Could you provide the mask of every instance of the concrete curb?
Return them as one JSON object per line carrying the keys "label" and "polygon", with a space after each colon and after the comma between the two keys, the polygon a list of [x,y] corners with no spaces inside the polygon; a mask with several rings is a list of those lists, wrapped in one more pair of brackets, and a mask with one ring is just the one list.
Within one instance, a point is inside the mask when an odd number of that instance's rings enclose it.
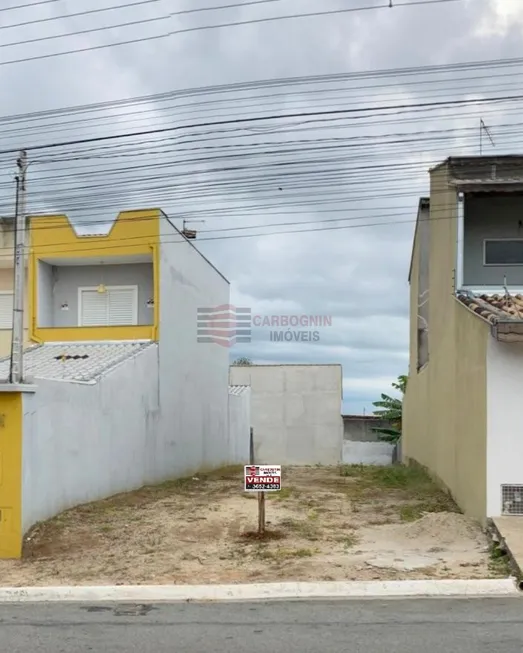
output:
{"label": "concrete curb", "polygon": [[294,600],[303,599],[340,599],[434,597],[507,597],[520,595],[514,579],[486,579],[482,580],[419,580],[405,581],[333,582],[301,583],[297,582],[237,585],[178,586],[174,585],[142,586],[99,586],[0,588],[0,603],[41,602],[148,602],[190,602]]}

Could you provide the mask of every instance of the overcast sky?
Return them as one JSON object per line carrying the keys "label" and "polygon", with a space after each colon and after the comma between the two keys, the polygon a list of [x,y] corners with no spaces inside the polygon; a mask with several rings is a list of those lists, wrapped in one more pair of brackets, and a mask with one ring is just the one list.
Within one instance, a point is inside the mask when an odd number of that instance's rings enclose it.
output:
{"label": "overcast sky", "polygon": [[[231,302],[262,316],[321,315],[331,319],[331,326],[321,327],[318,342],[270,342],[268,328],[254,329],[252,343],[234,347],[230,357],[248,356],[256,362],[335,363],[343,364],[345,413],[372,412],[372,403],[398,375],[408,372],[408,269],[418,197],[428,192],[427,167],[451,154],[478,154],[480,116],[491,129],[495,150],[486,142],[484,151],[521,152],[521,100],[481,105],[425,106],[438,101],[518,95],[523,66],[507,66],[479,71],[350,77],[350,73],[522,57],[523,0],[467,0],[372,10],[359,9],[388,4],[388,0],[277,0],[219,10],[172,15],[184,10],[242,3],[238,0],[61,0],[41,2],[29,9],[5,10],[31,0],[3,0],[0,9],[0,80],[2,117],[212,86],[316,75],[346,74],[341,78],[298,84],[293,82],[241,91],[230,89],[104,109],[94,113],[0,122],[0,149],[155,128],[249,117],[353,109],[356,113],[265,121],[220,128],[191,127],[180,133],[116,143],[39,152],[30,177],[30,211],[68,213],[75,222],[111,220],[119,210],[159,205],[173,218],[201,219],[199,247],[231,281]],[[0,213],[12,210],[13,155],[0,156]],[[359,11],[306,18],[260,22],[217,29],[179,32],[202,26],[349,8]],[[15,63],[6,62],[89,48],[86,52]],[[71,14],[125,4],[135,6],[78,16]],[[83,33],[77,32],[137,21],[141,24]],[[28,42],[76,31],[74,36]],[[101,48],[122,41],[136,41],[128,46]],[[424,105],[405,110],[398,105]]]}

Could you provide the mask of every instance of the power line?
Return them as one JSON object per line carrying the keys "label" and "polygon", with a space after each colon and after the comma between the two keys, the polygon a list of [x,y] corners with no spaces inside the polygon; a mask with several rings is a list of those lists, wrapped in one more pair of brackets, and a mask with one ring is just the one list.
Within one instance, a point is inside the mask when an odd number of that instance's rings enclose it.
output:
{"label": "power line", "polygon": [[[189,158],[171,159],[164,163],[158,160],[154,163],[156,169],[179,165],[204,163],[255,157],[277,155],[291,155],[309,153],[322,153],[326,151],[336,151],[365,146],[386,146],[398,144],[421,144],[435,140],[445,140],[462,136],[476,137],[477,127],[465,127],[456,129],[390,133],[388,138],[396,140],[383,140],[383,135],[365,135],[352,137],[290,141],[276,143],[268,141],[252,144],[243,144],[182,148],[178,147],[165,151],[169,153],[174,151],[181,153],[240,148],[273,147],[280,146],[279,149],[267,149],[251,152],[224,154],[217,156],[195,158],[193,154]],[[150,162],[114,169],[105,168],[84,172],[78,170],[56,177],[56,173],[69,170],[69,167],[55,168],[52,175],[39,178],[35,183],[44,182],[48,186],[51,182],[60,183],[65,179],[86,176],[119,174],[144,169],[150,169]],[[504,127],[521,127],[523,123],[492,124],[493,129]],[[163,152],[156,150],[146,151],[138,150],[134,156],[148,153],[157,155]],[[210,169],[189,171],[200,175],[204,172],[209,173]],[[89,160],[96,159],[95,155],[80,158]],[[305,161],[317,163],[317,159],[310,158]],[[504,135],[517,134],[521,131],[517,130]],[[298,145],[299,147],[282,149],[286,146]],[[56,159],[57,162],[67,161],[72,159]],[[319,145],[319,147],[302,147],[305,145]],[[288,162],[283,165],[294,165],[294,162]],[[356,161],[354,155],[351,160]],[[269,162],[268,166],[275,165]]]}
{"label": "power line", "polygon": [[[23,27],[31,25],[54,21],[107,12],[112,10],[125,9],[153,3],[162,2],[162,0],[138,0],[133,2],[107,7],[92,9],[70,14],[65,14],[5,25],[0,25],[0,30]],[[246,6],[261,5],[272,3],[281,2],[285,0],[249,0],[244,2],[209,7],[205,7],[169,12],[169,17],[178,16],[189,14],[214,11]],[[67,35],[59,35],[58,37]],[[1,9],[0,11],[7,11]]]}
{"label": "power line", "polygon": [[[317,232],[321,231],[326,232],[333,230],[339,231],[340,230],[375,227],[382,227],[396,225],[414,224],[417,219],[409,219],[405,220],[396,220],[384,222],[368,222],[361,224],[356,224],[342,225],[324,228],[322,227],[315,227],[304,229],[293,229],[281,231],[272,231],[263,233],[247,234],[241,234],[229,236],[220,236],[206,237],[198,239],[199,242],[218,240],[227,240],[243,238]],[[115,250],[128,247],[129,240],[135,242],[144,238],[141,236],[132,236],[120,239],[119,244],[103,244],[101,249],[106,250]],[[51,243],[34,248],[35,253],[40,253],[46,248],[52,248],[53,251],[62,254],[76,252],[76,249],[55,250],[56,247],[63,245],[70,246],[70,242],[65,242]],[[166,239],[161,242],[173,244],[187,242],[181,234],[177,234],[177,240]],[[436,216],[431,215],[431,220],[437,221],[442,220],[452,220],[456,218],[452,215]],[[236,230],[236,228],[228,228],[216,230],[207,230],[209,231],[220,232]],[[264,228],[266,225],[252,225],[250,229],[257,229]],[[0,258],[11,258],[12,254],[0,254]],[[286,223],[300,225],[309,223],[304,222],[302,223]],[[52,228],[60,229],[62,227],[58,225]],[[100,243],[97,243],[97,248],[100,248]],[[99,237],[106,237],[103,233]],[[172,223],[168,216],[166,219]],[[29,250],[28,246],[25,250]]]}
{"label": "power line", "polygon": [[1,12],[11,11],[20,9],[31,8],[43,5],[54,3],[61,1],[62,0],[40,0],[36,2],[23,4],[9,7],[1,8],[0,11]]}
{"label": "power line", "polygon": [[[396,171],[404,170],[407,174],[404,176],[407,180],[412,178],[412,174],[408,170],[418,168],[419,164],[407,163],[396,163],[392,164],[383,164],[361,167],[352,172],[334,170],[318,171],[321,174],[327,175],[327,181],[332,180],[339,182],[341,173],[345,177],[354,178],[353,182],[348,181],[344,184],[344,188],[353,185],[360,187],[365,186],[367,183],[376,184],[377,179],[376,175],[381,170],[392,168]],[[397,174],[391,178],[388,178],[388,183],[392,183],[399,190],[398,181],[401,176]],[[89,199],[93,190],[97,190],[96,186],[89,187]],[[314,192],[318,196],[318,189],[322,186],[316,183]],[[92,209],[94,204],[90,200],[85,206]],[[310,174],[311,171],[300,171],[296,174]],[[198,190],[198,194],[194,197],[202,198],[202,192]],[[97,221],[89,221],[85,224],[93,224]],[[244,210],[249,207],[239,207],[239,210]],[[96,198],[100,197],[100,193],[96,193]],[[306,182],[309,189],[311,182]],[[151,191],[150,187],[142,190]],[[163,184],[157,188],[164,189]],[[264,176],[263,180],[264,182],[268,179]],[[381,189],[385,188],[382,182]],[[192,184],[193,188],[197,184]],[[295,184],[294,188],[299,188]],[[225,182],[229,183],[230,179]],[[336,173],[333,177],[332,173]],[[228,210],[230,213],[230,206]]]}
{"label": "power line", "polygon": [[[192,169],[181,172],[168,171],[162,174],[156,171],[149,176],[127,177],[119,182],[120,189],[125,183],[134,186],[140,182],[153,180],[158,181],[165,179],[172,183],[181,178],[190,178],[195,175],[199,177],[210,175],[232,173],[232,177],[221,180],[217,183],[225,185],[232,184],[237,188],[246,180],[257,179],[249,173],[260,171],[265,174],[260,182],[271,183],[274,179],[282,182],[291,175],[302,176],[331,174],[338,171],[324,167],[329,165],[356,162],[357,158],[352,155],[347,155],[345,149],[340,157],[299,159],[290,161],[273,161],[248,165],[231,165],[214,168],[209,167]],[[350,172],[350,176],[366,175],[366,170],[398,171],[404,167],[417,167],[418,163],[401,163],[395,162],[366,166],[360,164],[356,170]],[[100,172],[104,177],[102,183],[91,183],[88,191],[97,190],[104,187],[114,188],[115,180],[107,178],[109,174],[123,174],[120,170],[114,172],[105,170]],[[48,189],[52,184],[53,176],[34,181],[33,188],[41,183]],[[161,167],[171,167],[183,166],[192,159],[186,159],[167,164]],[[203,186],[209,184],[205,179],[191,183],[195,187]],[[504,135],[510,137],[510,143],[514,143],[513,135],[521,134],[521,129]],[[83,185],[79,187],[69,187],[68,190],[73,191],[83,189],[85,182],[79,181]],[[128,167],[125,172],[132,172],[136,167]],[[335,145],[336,151],[346,146]],[[312,166],[312,169],[303,170],[299,168]],[[68,175],[74,178],[83,176],[73,174]],[[148,169],[150,166],[142,166],[137,169]],[[43,192],[53,193],[52,189]],[[248,172],[248,177],[241,176]],[[291,171],[285,170],[290,167]],[[87,175],[92,176],[92,172]]]}
{"label": "power line", "polygon": [[[117,142],[107,146],[90,147],[86,149],[77,149],[60,158],[55,159],[47,158],[39,160],[43,163],[123,158],[134,157],[145,154],[164,154],[176,151],[205,150],[237,148],[257,148],[261,143],[242,143],[215,145],[203,145],[207,142],[217,142],[225,139],[229,140],[248,139],[252,137],[250,133],[236,129],[199,131],[186,136],[167,136],[151,140],[136,141],[131,145]],[[375,115],[379,118],[379,122],[363,120],[361,116],[357,123],[339,123],[340,118],[310,121],[310,125],[298,127],[292,124],[286,129],[279,129],[277,134],[288,133],[294,135],[304,132],[323,130],[337,128],[353,128],[357,125],[360,130],[364,127],[384,126],[390,124],[407,123],[411,125],[433,118],[429,115],[417,117],[410,115],[406,119],[386,120],[379,114]],[[331,137],[327,140],[333,141],[353,140],[371,140],[376,138],[385,139],[387,135],[383,134],[372,135],[366,134],[358,137]],[[286,143],[299,145],[305,141],[301,138],[292,140],[265,142],[266,145],[279,146]],[[470,118],[477,119],[479,112],[459,113],[459,118],[463,120]],[[455,120],[457,116],[453,112],[451,115],[440,114],[437,118],[441,121],[448,119]],[[522,109],[518,107],[513,109],[505,109],[504,113],[508,115],[515,111],[519,114]],[[483,107],[480,112],[482,116],[488,115],[498,110],[488,110]],[[183,148],[179,146],[196,142],[199,147],[191,148]],[[163,142],[175,143],[166,149],[159,149]],[[419,134],[419,131],[404,132],[405,136]],[[504,124],[492,124],[493,128],[502,128]],[[326,138],[308,142],[325,142]],[[516,125],[520,123],[509,123],[505,126]],[[148,145],[147,150],[140,146]],[[383,144],[387,144],[387,140],[382,140]],[[372,113],[365,118],[373,117]],[[473,132],[478,132],[476,127]]]}
{"label": "power line", "polygon": [[[4,48],[22,45],[26,45],[69,37],[75,36],[79,36],[92,33],[128,27],[169,20],[171,16],[165,15],[163,16],[147,18],[118,24],[115,24],[71,32],[65,34],[51,35],[29,39],[22,41],[6,43],[0,43],[0,48]],[[6,62],[0,62],[1,65]]]}
{"label": "power line", "polygon": [[[485,60],[447,64],[367,71],[268,79],[253,81],[201,87],[196,87],[142,96],[137,96],[121,100],[70,106],[64,108],[32,112],[27,114],[10,115],[0,118],[0,122],[58,117],[68,114],[80,113],[105,109],[113,109],[134,104],[145,104],[156,103],[170,99],[178,99],[194,96],[229,93],[238,93],[263,88],[273,88],[295,86],[307,84],[319,84],[331,82],[338,83],[366,79],[395,78],[416,75],[423,75],[424,79],[413,83],[434,83],[440,80],[427,80],[426,76],[452,72],[503,68],[523,65],[523,57],[517,58]],[[369,87],[364,86],[359,88],[364,89]]]}
{"label": "power line", "polygon": [[[63,161],[82,160],[125,157],[141,155],[149,153],[154,154],[161,154],[162,150],[158,148],[159,141],[155,141],[155,147],[145,149],[136,147],[136,143],[128,150],[122,152],[121,145],[117,145],[113,146],[114,152],[110,148],[106,154],[99,153],[95,150],[89,150],[90,154],[74,156],[75,155],[66,155],[61,158],[57,158],[56,161]],[[429,138],[424,138],[424,135],[434,134],[446,132],[450,134],[456,134],[470,132],[477,134],[477,128],[464,128],[464,130],[459,129],[453,130],[437,130],[404,132],[401,137],[410,137],[410,141],[417,134],[422,141],[429,141]],[[375,135],[364,135],[356,137],[348,137],[345,139],[337,139],[348,141],[370,141],[379,140],[384,144],[395,144],[390,139],[391,135],[386,136],[379,134]],[[255,144],[237,145],[221,145],[222,148],[241,147],[254,148]],[[184,151],[179,146],[183,141],[177,140],[176,149],[164,149],[163,152],[178,151]],[[268,146],[276,147],[280,144],[267,142]],[[322,128],[322,125],[315,123],[311,128]],[[196,151],[206,148],[200,147],[194,148],[187,148]],[[502,128],[504,125],[494,125],[493,123],[492,127]],[[274,153],[270,151],[264,150],[261,154]],[[322,139],[316,139],[310,143],[321,142]],[[295,141],[283,141],[293,145]],[[43,162],[51,161],[51,159],[45,158]],[[193,142],[201,143],[201,139]],[[173,139],[165,138],[161,140],[171,140]],[[516,126],[519,123],[511,123]],[[470,114],[476,116],[480,114]],[[451,117],[455,118],[455,114]],[[191,142],[187,140],[183,142]],[[294,128],[291,133],[295,131]]]}
{"label": "power line", "polygon": [[[52,149],[69,146],[111,141],[115,140],[173,132],[185,129],[193,129],[207,127],[248,124],[264,121],[272,122],[276,120],[351,114],[364,113],[378,110],[377,106],[356,108],[306,112],[295,112],[278,115],[272,114],[267,116],[238,118],[209,122],[200,122],[187,125],[167,127],[150,130],[144,130],[127,133],[79,139],[57,143],[52,143],[30,146],[23,148],[29,151]],[[523,95],[515,95],[490,98],[464,99],[422,103],[390,105],[380,107],[378,111],[396,111],[406,109],[423,108],[421,109],[461,106],[512,101],[523,99]],[[15,149],[1,150],[0,155],[15,153]]]}
{"label": "power line", "polygon": [[234,3],[225,5],[219,5],[215,6],[182,10],[171,13],[171,16],[190,14],[196,13],[213,11],[248,6],[261,5],[284,1],[282,0],[246,0],[248,1],[238,3]]}
{"label": "power line", "polygon": [[[94,9],[87,10],[80,12],[69,14],[65,14],[16,23],[5,25],[0,25],[0,30],[16,28],[37,24],[78,17],[121,9],[125,9],[159,2],[163,0],[137,0],[129,3]],[[0,11],[5,11],[12,8],[0,9]]]}
{"label": "power line", "polygon": [[[224,113],[220,113],[209,115],[206,110],[209,104],[230,102],[235,102],[230,99],[159,107],[118,114],[118,122],[123,123],[127,126],[133,123],[142,123],[145,119],[150,127],[165,124],[164,120],[168,118],[176,118],[183,121],[184,114],[194,116],[196,107],[203,107],[198,113],[204,112],[208,119],[224,117]],[[32,138],[41,135],[60,134],[73,131],[78,132],[79,128],[92,124],[94,128],[112,127],[114,123],[114,115],[102,115],[66,120],[49,124],[42,124],[42,119],[37,119],[39,124],[16,127],[9,129],[1,129],[4,140],[17,138],[21,133],[25,136],[30,134]],[[366,94],[355,95],[346,89],[327,89],[323,91],[309,91],[309,93],[323,93],[320,98],[307,101],[307,98],[289,99],[285,101],[286,106],[294,104],[299,106],[305,104],[316,107],[330,106],[349,98],[354,106],[360,98],[369,101],[375,100],[371,92],[376,89],[372,86],[367,86],[368,90]],[[257,109],[256,114],[280,102],[261,102],[266,96],[270,99],[272,94],[257,97],[257,102],[253,104],[244,104],[244,99],[255,99],[255,97],[236,100],[234,108],[242,112],[248,109]],[[458,88],[454,87],[443,88],[437,92],[421,94],[422,99],[441,98],[448,94],[448,90],[453,91],[459,90],[465,94],[467,90],[467,83]],[[501,93],[513,89],[514,82],[501,85],[490,85],[482,91]],[[379,95],[380,102],[392,101],[397,99],[398,91],[392,95]],[[162,113],[159,121],[151,121],[147,113]],[[226,106],[216,108],[230,116],[231,108]],[[512,78],[522,76],[523,72],[512,74]],[[464,77],[462,81],[475,81]],[[299,95],[306,95],[307,91],[302,91]],[[329,93],[335,93],[335,97],[329,97]],[[130,119],[126,117],[134,115],[138,117]],[[336,94],[343,91],[343,95]],[[390,84],[385,86],[390,88]]]}
{"label": "power line", "polygon": [[[262,224],[264,225],[251,225],[247,228],[253,229],[251,228],[265,228],[270,225]],[[97,221],[94,221],[89,220],[84,223],[86,227],[88,225],[92,227]],[[433,192],[432,194],[433,198],[440,192],[438,188],[432,188]],[[371,207],[367,209],[361,209],[363,210],[370,211],[368,210],[374,211],[378,210],[378,207]],[[393,194],[380,193],[383,198],[388,196],[392,198]],[[397,214],[392,214],[382,214],[374,217],[384,217],[390,215],[395,215]],[[443,184],[441,191],[445,192],[447,187]],[[57,242],[59,243],[54,243],[50,246],[65,244],[67,243],[61,243]],[[105,220],[98,221],[98,222],[106,224],[108,222]],[[355,197],[357,198],[353,198],[354,201],[360,201],[361,198]],[[433,208],[432,215],[436,213],[437,209]],[[364,219],[361,217],[354,218],[348,218],[352,220],[356,219]],[[409,189],[412,190],[412,185],[409,183]],[[411,179],[412,175],[408,175],[408,179]],[[396,181],[395,187],[399,188]],[[300,223],[287,223],[290,224],[302,224]],[[75,226],[80,226],[77,222]],[[408,194],[412,195],[412,191]],[[143,220],[141,218],[135,220]],[[224,231],[228,231],[228,229],[224,229]],[[398,207],[397,206],[398,210],[402,207]],[[90,208],[93,207],[89,204]],[[150,219],[148,218],[142,218],[145,219]],[[352,210],[357,210],[356,208]],[[233,230],[237,228],[232,228]],[[222,231],[221,229],[217,231]],[[361,182],[359,185],[361,186]],[[44,227],[49,228],[51,227]],[[41,227],[39,228],[45,228]],[[319,221],[322,222],[324,221]]]}
{"label": "power line", "polygon": [[[130,194],[125,187],[130,185],[142,194],[145,191],[158,190],[162,189],[162,193],[166,192],[173,193],[173,191],[163,184],[157,187],[144,187],[143,184],[153,179],[159,182],[162,182],[162,176],[174,183],[177,178],[189,177],[196,173],[200,179],[203,172],[207,175],[219,172],[222,174],[232,172],[234,178],[219,179],[211,183],[205,180],[190,184],[181,186],[178,183],[177,188],[191,188],[198,189],[195,196],[201,199],[211,196],[207,193],[202,194],[202,190],[208,190],[233,186],[235,189],[229,192],[229,197],[231,197],[240,190],[245,192],[254,190],[258,187],[263,188],[277,179],[285,180],[291,174],[288,172],[279,172],[270,176],[266,174],[261,179],[251,174],[246,178],[239,173],[261,170],[272,169],[275,173],[280,167],[295,166],[295,161],[284,161],[282,162],[268,163],[258,164],[254,166],[235,166],[227,168],[215,169],[195,169],[181,174],[177,173],[169,172],[163,175],[156,174],[154,178],[148,177],[128,177],[121,180],[109,181],[105,181],[101,184],[90,184],[89,193],[86,198],[91,197],[93,189],[98,191],[94,200],[94,205],[101,198],[112,198],[116,201],[123,196],[124,198]],[[342,158],[328,159],[309,158],[304,160],[300,165],[337,164],[342,163],[350,164],[362,159],[371,157],[376,157],[381,154],[378,151],[372,155],[358,156],[343,156]],[[33,197],[40,197],[44,198],[50,196],[55,200],[63,203],[78,199],[74,193],[80,188],[70,187],[65,190],[65,194],[59,197],[55,195],[55,191],[46,190],[39,193],[34,193]],[[366,174],[360,163],[358,170],[348,173],[330,169],[323,171],[319,171],[324,175],[328,175],[322,179],[332,180],[335,179],[339,182],[341,174],[352,177],[360,177],[360,185],[362,184],[361,177]],[[384,171],[388,169],[398,170],[405,167],[417,167],[418,164],[393,162],[370,167],[374,170],[380,170]],[[298,178],[305,178],[313,173],[309,170],[299,170],[292,174]],[[127,167],[122,170],[118,170],[111,172],[111,170],[101,170],[100,173],[106,175],[107,173],[116,174],[121,174],[122,172],[134,169]],[[168,164],[172,166],[183,165],[192,159],[185,160],[177,160]],[[98,190],[104,187],[111,188],[111,192],[104,195]],[[505,137],[520,134],[520,130],[505,133]],[[178,195],[173,195],[173,199],[177,197],[178,202],[186,197],[185,193],[182,197],[178,192]],[[53,185],[43,178],[46,189]],[[96,169],[95,171],[84,173],[89,176],[98,173]],[[516,142],[511,138],[508,142],[513,146]],[[93,206],[93,199],[89,199],[88,206]],[[38,179],[32,185],[33,188],[38,186]],[[335,145],[336,148],[345,147],[345,145]],[[445,145],[444,149],[447,153],[449,148]],[[115,186],[116,182],[118,190],[112,190]],[[395,180],[389,176],[389,182]],[[293,153],[290,149],[286,154]],[[268,152],[261,152],[266,156]],[[298,188],[295,182],[293,187]],[[272,153],[278,155],[278,151]],[[375,177],[371,178],[375,183]],[[309,188],[309,182],[307,182],[307,188]],[[136,193],[130,193],[133,197]],[[201,160],[194,160],[197,163]],[[68,176],[75,176],[73,173]],[[409,139],[404,139],[407,143]],[[318,183],[315,187],[319,188]],[[468,138],[472,138],[471,134]]]}
{"label": "power line", "polygon": [[[373,10],[389,9],[391,5],[376,5],[343,9],[268,17],[210,25],[199,26],[168,31],[167,33],[106,44],[102,44],[55,53],[51,53],[9,60],[0,62],[0,66],[58,57],[66,55],[134,44],[169,38],[177,35],[201,31],[234,27],[278,21],[336,15]],[[442,4],[447,3],[461,2],[464,0],[412,0],[407,2],[396,2],[392,8]],[[8,44],[9,46],[16,45],[24,45],[35,41],[20,41],[20,42]],[[65,36],[72,36],[86,32],[76,32]],[[106,28],[99,28],[91,31],[99,31]]]}
{"label": "power line", "polygon": [[[107,174],[118,174],[122,171],[104,171],[97,168],[93,171],[84,173],[88,176],[96,174],[104,174],[103,184],[91,184],[85,191],[80,187],[66,188],[64,193],[58,193],[54,190],[49,191],[50,183],[43,184],[46,190],[33,195],[42,201],[42,206],[48,209],[49,205],[63,205],[70,200],[77,211],[85,207],[95,210],[105,202],[107,206],[132,197],[150,197],[156,206],[160,197],[178,201],[180,208],[185,201],[190,206],[191,199],[197,200],[200,207],[204,201],[213,201],[214,207],[218,207],[217,211],[202,207],[201,212],[217,215],[219,211],[229,214],[233,212],[248,211],[248,207],[238,206],[246,199],[237,196],[237,191],[245,195],[253,193],[260,198],[257,208],[270,209],[268,202],[275,200],[278,195],[274,182],[282,173],[276,176],[274,172],[281,166],[285,169],[294,162],[274,161],[257,165],[231,165],[226,169],[194,170],[190,172],[174,175],[170,173],[163,176],[181,179],[193,174],[198,174],[198,181],[174,185],[162,183],[156,186],[151,182],[161,182],[163,175],[128,177],[121,181],[106,181]],[[382,198],[406,195],[412,195],[412,176],[420,166],[414,163],[389,162],[373,166],[361,166],[361,159],[381,157],[384,150],[390,158],[391,146],[406,146],[414,139],[419,142],[442,141],[448,137],[444,133],[469,139],[473,138],[471,127],[461,130],[434,130],[431,137],[415,136],[415,132],[406,134],[410,137],[398,139],[396,145],[393,139],[383,140],[385,135],[365,135],[340,140],[344,147],[368,148],[369,154],[346,156],[334,158],[330,155],[331,150],[322,151],[323,148],[315,148],[308,153],[300,146],[288,147],[286,152],[278,151],[275,146],[272,154],[265,151],[253,153],[262,157],[274,156],[292,156],[295,152],[306,157],[301,163],[305,170],[299,169],[292,173],[285,172],[285,187],[299,192],[297,196],[305,205],[303,212],[323,211],[325,209],[315,209],[312,201],[307,201],[307,193],[315,194],[319,197],[316,206],[329,203],[346,202],[357,187],[362,193],[379,183],[382,189],[379,194]],[[110,156],[122,156],[122,147],[127,147],[126,154],[132,157],[142,153],[143,149],[137,148],[136,143],[125,146],[118,141],[108,146],[98,146],[99,150],[107,149]],[[264,224],[204,231],[201,233],[242,230],[267,229],[277,226]],[[427,114],[432,110],[432,103],[417,103],[408,107],[407,111],[414,111],[413,106],[421,112]],[[516,123],[506,125],[505,138],[511,135],[519,135],[521,132]],[[392,185],[392,190],[400,191],[402,187],[400,180],[406,180],[409,193],[387,193],[387,184]],[[337,165],[335,169],[329,168],[315,172],[307,168],[318,164]],[[220,175],[228,175],[225,179],[213,178],[207,181],[202,175],[215,175],[218,171]],[[391,108],[366,107],[378,115]],[[285,225],[298,226],[309,223],[298,222],[278,223],[278,229]],[[89,160],[96,158],[96,152],[90,154],[88,149],[84,158]],[[182,165],[187,162],[176,160],[165,165]],[[298,201],[291,204],[279,204],[280,208],[287,206],[299,206]],[[247,149],[262,145],[257,142],[253,144],[246,144]],[[340,218],[334,221],[321,221],[335,224],[347,219]],[[498,102],[504,98],[485,98],[489,101]],[[377,194],[369,192],[366,199],[375,198]],[[268,234],[248,234],[244,237],[254,237],[258,235],[272,235]],[[215,160],[224,160],[228,155],[220,155]],[[71,155],[66,154],[66,158],[57,161],[72,160]],[[231,154],[232,159],[244,156],[240,154]],[[395,215],[390,213],[375,217],[384,217]],[[376,225],[395,224],[393,221]],[[512,99],[520,99],[519,96],[508,96]],[[137,193],[131,192],[134,185],[137,189]],[[408,220],[398,222],[403,224],[413,221]],[[199,240],[213,240],[218,238],[205,238]],[[223,146],[215,148],[221,153]],[[373,226],[365,224],[351,227]],[[455,105],[446,103],[448,109]],[[361,208],[362,212],[373,208]],[[381,182],[380,173],[386,182]],[[62,177],[56,181],[62,184]],[[182,130],[190,126],[182,125]],[[514,138],[509,143],[515,145]],[[352,166],[352,170],[347,170],[347,166]],[[228,187],[234,189],[229,193]],[[318,139],[312,141],[313,146]],[[31,183],[31,189],[36,185]],[[340,211],[345,209],[330,209]],[[223,208],[219,204],[226,204]],[[449,148],[445,146],[447,153]],[[199,148],[187,148],[195,150]]]}

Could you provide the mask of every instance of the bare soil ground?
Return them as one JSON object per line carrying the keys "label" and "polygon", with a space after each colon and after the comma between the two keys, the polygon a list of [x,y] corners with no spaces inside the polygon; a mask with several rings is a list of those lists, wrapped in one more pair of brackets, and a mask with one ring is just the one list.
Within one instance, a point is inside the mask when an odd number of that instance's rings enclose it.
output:
{"label": "bare soil ground", "polygon": [[257,496],[242,492],[242,469],[236,468],[147,488],[69,510],[50,521],[36,526],[26,539],[23,561],[0,561],[0,586],[84,584],[190,584],[325,580],[355,580],[433,578],[480,578],[508,576],[505,564],[491,557],[487,540],[477,525],[460,515],[454,503],[419,470],[398,466],[383,468],[351,466],[339,468],[305,467],[284,469],[283,491],[267,496],[267,537],[257,538]]}

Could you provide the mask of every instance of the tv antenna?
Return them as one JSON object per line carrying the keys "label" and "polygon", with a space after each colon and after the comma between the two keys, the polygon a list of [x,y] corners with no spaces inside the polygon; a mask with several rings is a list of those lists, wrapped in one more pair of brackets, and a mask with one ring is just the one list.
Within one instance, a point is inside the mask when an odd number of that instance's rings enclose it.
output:
{"label": "tv antenna", "polygon": [[205,223],[205,220],[187,219],[183,219],[183,225],[182,234],[188,239],[196,239],[197,235],[197,230],[187,228],[186,224],[199,223]]}
{"label": "tv antenna", "polygon": [[480,125],[479,138],[480,136],[479,145],[479,154],[482,155],[483,145],[483,132],[485,132],[489,139],[492,146],[495,146],[495,144],[489,129],[484,122],[482,118],[480,118]]}

